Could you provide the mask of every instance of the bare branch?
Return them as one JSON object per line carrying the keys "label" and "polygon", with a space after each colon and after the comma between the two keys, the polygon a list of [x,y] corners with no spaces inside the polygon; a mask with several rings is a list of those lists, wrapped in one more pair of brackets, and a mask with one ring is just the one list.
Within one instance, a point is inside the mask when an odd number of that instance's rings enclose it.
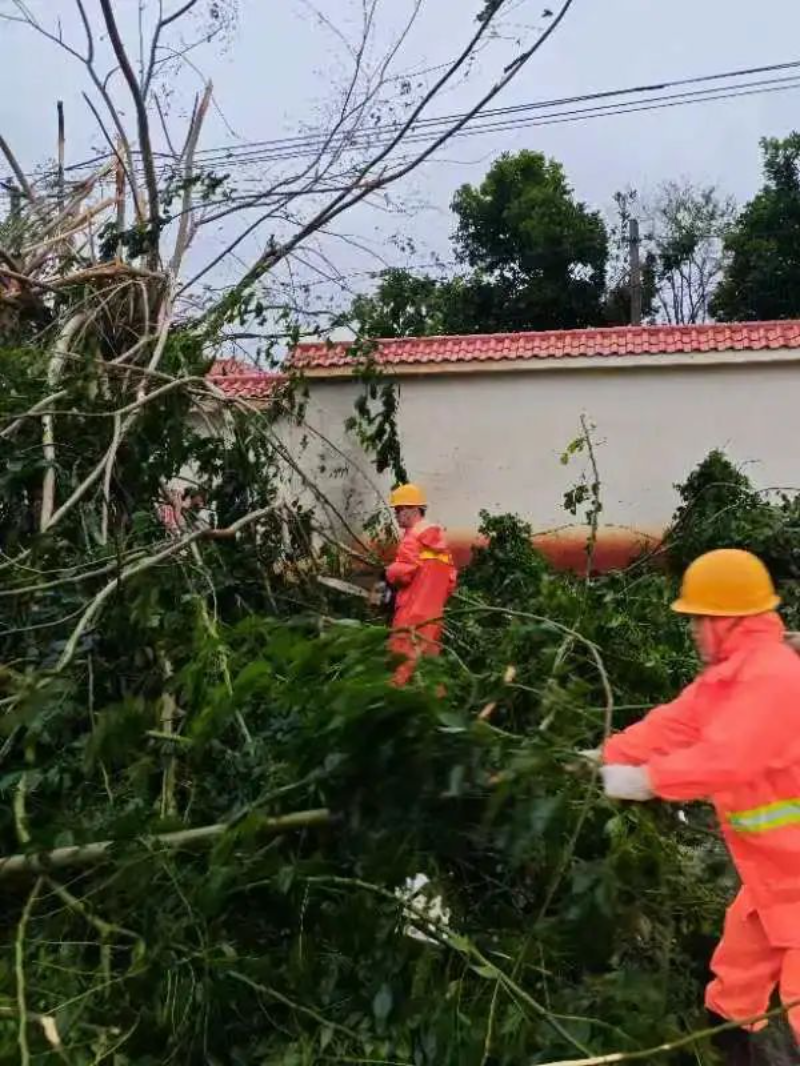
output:
{"label": "bare branch", "polygon": [[87,50],[85,55],[67,43],[60,34],[54,34],[39,23],[19,0],[13,0],[25,17],[23,21],[46,39],[55,44],[84,65],[91,80],[102,99],[111,117],[121,143],[125,146],[127,170],[132,183],[131,187],[138,215],[142,215],[137,187],[135,183],[135,171],[130,143],[118,112],[110,96],[107,87],[100,78],[94,66],[95,49],[91,27],[84,6],[83,0],[76,0],[87,39]]}
{"label": "bare branch", "polygon": [[195,153],[202,126],[206,116],[213,92],[212,82],[209,82],[200,103],[195,108],[183,155],[185,159],[183,176],[184,184],[182,213],[170,268],[173,274],[177,275],[184,255],[190,242],[190,228],[191,222],[190,211],[193,200],[193,189],[192,184]]}
{"label": "bare branch", "polygon": [[[121,153],[117,154],[115,173],[115,195],[117,203],[116,224],[116,233],[121,236],[125,232],[126,217],[125,174],[125,165]],[[117,257],[121,259],[121,244],[118,243],[116,251]]]}
{"label": "bare branch", "polygon": [[181,18],[197,5],[198,0],[188,0],[184,5],[171,15],[165,18],[161,14],[152,39],[149,61],[146,74],[142,82],[142,95],[146,99],[149,94],[155,69],[160,39],[163,32],[168,26]]}
{"label": "bare branch", "polygon": [[158,95],[154,95],[154,100],[161,124],[163,133],[169,149],[173,156],[177,157],[178,154],[173,144],[162,106],[160,101]]}
{"label": "bare branch", "polygon": [[352,181],[349,191],[338,195],[286,242],[263,253],[229,293],[202,316],[201,323],[211,332],[220,325],[238,298],[312,233],[361,201],[377,189],[384,188],[406,176],[423,163],[477,115],[513,80],[558,28],[575,1],[565,0],[559,11],[535,42],[506,67],[502,75],[471,109],[455,121],[408,162],[368,180],[368,176],[387,159],[409,132],[424,110],[468,60],[489,28],[501,5],[488,15],[462,52],[425,95],[398,132],[370,161],[362,167]]}
{"label": "bare branch", "polygon": [[[56,453],[53,415],[45,414],[42,420],[42,446],[46,466],[43,484],[40,517],[40,531],[46,531],[51,521],[54,512],[56,481]],[[58,381],[69,349],[73,339],[83,326],[86,320],[85,314],[79,313],[70,317],[59,336],[48,369],[48,385],[52,391]]]}
{"label": "bare branch", "polygon": [[149,202],[149,217],[151,245],[148,260],[151,269],[156,269],[159,263],[158,246],[158,236],[160,219],[158,187],[153,156],[148,117],[145,102],[119,33],[110,0],[99,0],[112,46],[134,102],[137,116],[139,143]]}
{"label": "bare branch", "polygon": [[0,133],[0,151],[5,157],[9,165],[22,192],[31,203],[36,203],[38,198],[29,183],[13,152],[4,137]]}
{"label": "bare branch", "polygon": [[58,127],[57,158],[57,179],[56,177],[59,207],[63,209],[65,194],[64,182],[65,178],[64,172],[65,158],[65,127],[64,108],[63,101],[59,100],[57,103]]}
{"label": "bare branch", "polygon": [[87,93],[83,92],[83,97],[98,124],[104,137],[123,172],[132,192],[137,215],[141,218],[141,207],[139,203],[138,192],[132,161],[132,154],[129,143],[123,134],[119,142],[124,153],[124,159],[119,149],[115,146],[98,110]]}
{"label": "bare branch", "polygon": [[[342,103],[337,120],[322,138],[321,143],[308,164],[299,172],[282,179],[266,189],[233,206],[227,204],[225,208],[205,218],[202,224],[210,224],[230,215],[259,205],[273,198],[279,190],[303,181],[309,176],[308,184],[285,194],[284,204],[297,197],[316,193],[311,184],[318,184],[332,169],[344,154],[348,147],[352,147],[362,118],[384,85],[388,69],[416,23],[424,0],[416,0],[411,13],[394,44],[385,57],[373,86],[356,105],[350,108],[362,62],[362,51],[366,46],[368,34],[371,28],[371,18],[367,19],[361,47],[356,55],[356,65]],[[334,187],[324,191],[331,192],[349,191],[352,187],[351,181],[344,184],[340,181],[341,188]],[[336,146],[327,164],[320,170],[322,161],[336,141]],[[351,126],[349,133],[344,130],[349,122]]]}
{"label": "bare branch", "polygon": [[86,61],[90,67],[94,60],[94,40],[89,20],[85,10],[83,0],[75,0],[76,4],[78,8],[85,32],[87,41],[87,48]]}
{"label": "bare branch", "polygon": [[[92,865],[102,862],[109,857],[116,845],[114,841],[108,840],[63,847],[40,853],[30,852],[0,858],[0,878],[23,873],[35,873],[79,865]],[[158,834],[144,839],[141,844],[150,850],[157,848],[181,849],[215,841],[231,829],[232,825],[227,822]],[[278,835],[291,830],[329,825],[332,820],[331,812],[326,807],[271,817],[262,817],[255,823],[259,831],[269,834]],[[29,1014],[30,1017],[40,1018],[42,1016]]]}

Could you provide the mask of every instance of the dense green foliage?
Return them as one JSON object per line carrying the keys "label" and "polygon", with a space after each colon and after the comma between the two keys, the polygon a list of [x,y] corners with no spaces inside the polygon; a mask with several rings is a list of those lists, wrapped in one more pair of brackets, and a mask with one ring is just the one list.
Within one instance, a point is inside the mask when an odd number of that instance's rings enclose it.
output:
{"label": "dense green foliage", "polygon": [[[133,587],[69,680],[31,693],[13,714],[21,742],[5,763],[3,848],[18,849],[13,802],[24,782],[31,847],[44,848],[107,838],[123,841],[106,867],[45,878],[32,908],[24,954],[33,1010],[55,1014],[72,1062],[86,1062],[125,1035],[124,1061],[315,1062],[344,1055],[430,1063],[480,1063],[488,1039],[492,1062],[542,1061],[580,1049],[632,1048],[682,1031],[692,1016],[720,901],[706,865],[684,840],[670,812],[621,812],[600,799],[591,778],[566,772],[575,749],[603,733],[604,691],[590,647],[557,627],[584,621],[590,638],[612,627],[619,654],[605,660],[617,693],[634,702],[664,694],[692,669],[680,626],[666,645],[662,612],[669,590],[663,578],[647,577],[636,592],[601,584],[591,589],[548,572],[531,550],[524,529],[507,520],[488,526],[492,544],[478,559],[448,620],[453,655],[406,691],[389,686],[382,630],[359,622],[319,622],[309,610],[286,622],[253,614],[221,627],[215,639],[199,621],[196,595],[178,595],[183,576]],[[438,947],[405,937],[392,892],[420,870],[431,876],[450,910],[453,933]],[[142,834],[182,827],[231,819],[233,829],[208,853],[180,855],[136,842]],[[335,812],[333,825],[271,840],[258,832],[263,816],[320,806]],[[174,745],[160,734],[165,696],[180,709],[184,740]],[[16,883],[6,918],[9,944],[32,883]],[[2,1061],[16,1061],[17,1024],[8,1022]],[[174,811],[164,807],[165,773],[174,784]],[[476,714],[491,699],[499,704],[491,724]],[[171,678],[159,677],[159,657],[174,666]],[[253,741],[247,742],[236,723],[239,713]],[[10,958],[6,990],[11,1000],[14,982]],[[437,700],[434,684],[444,682],[448,696]]]}
{"label": "dense green foliage", "polygon": [[394,269],[382,275],[376,293],[355,298],[349,317],[365,336],[393,336],[540,329],[575,328],[602,323],[609,238],[601,216],[576,200],[561,165],[539,153],[526,150],[498,157],[479,186],[462,185],[451,202],[457,225],[453,246],[457,257],[469,270],[442,280]]}
{"label": "dense green foliage", "polygon": [[736,321],[786,319],[800,315],[800,258],[797,251],[800,240],[800,134],[794,132],[785,138],[764,138],[762,142],[764,177],[764,187],[745,207],[725,243],[729,259],[725,274],[712,302],[712,313],[721,320]]}
{"label": "dense green foliage", "polygon": [[[374,291],[356,296],[343,320],[366,338],[574,328],[627,324],[631,322],[630,257],[630,222],[639,217],[643,320],[687,324],[708,321],[715,294],[744,221],[736,225],[736,203],[714,186],[696,186],[686,180],[663,182],[645,203],[632,188],[614,195],[616,210],[608,222],[575,197],[561,164],[533,151],[498,157],[479,186],[462,185],[453,198],[455,273],[444,269],[436,276],[396,267],[381,273]],[[792,254],[788,245],[782,248],[782,269],[791,269]],[[755,284],[755,292],[770,274],[770,263],[764,263],[764,277]]]}
{"label": "dense green foliage", "polygon": [[[702,1026],[701,993],[710,952],[732,884],[727,861],[702,808],[681,821],[670,807],[632,809],[610,804],[574,754],[673,694],[697,669],[684,625],[668,611],[675,579],[643,560],[626,573],[590,579],[554,573],[532,548],[529,528],[509,516],[483,519],[486,537],[447,612],[445,656],[424,665],[408,688],[393,688],[385,632],[365,605],[319,587],[313,573],[341,564],[324,544],[326,499],[286,495],[294,460],[274,431],[274,412],[231,408],[211,436],[192,429],[189,385],[154,397],[128,429],[110,487],[110,512],[101,487],[90,489],[50,530],[38,531],[43,469],[39,418],[29,418],[3,446],[0,494],[4,556],[0,565],[3,743],[0,752],[0,852],[9,856],[113,840],[111,850],[69,863],[57,850],[34,871],[1,874],[5,900],[0,948],[0,1063],[274,1065],[367,1061],[422,1066],[505,1066],[649,1047]],[[764,535],[757,495],[716,456],[689,482],[670,552],[695,551],[709,538],[747,543]],[[57,426],[57,502],[62,506],[104,455],[106,440],[96,429],[105,409],[98,364],[88,359],[63,379]],[[166,535],[154,512],[162,485],[189,464],[220,525],[244,519],[237,538],[212,539],[190,525],[179,540]],[[11,385],[1,401],[7,423],[46,394],[36,351],[5,352]],[[430,878],[429,896],[441,896],[450,920],[409,915],[395,893],[420,872]],[[176,373],[203,369],[200,353],[174,333],[163,365]],[[374,381],[377,414],[368,409],[364,434],[379,452],[392,418]],[[162,841],[157,834],[212,827],[204,841]],[[696,1062],[690,1048],[664,1060]],[[269,819],[295,817],[282,831]]]}
{"label": "dense green foliage", "polygon": [[455,238],[457,253],[473,270],[494,283],[497,313],[503,317],[507,329],[554,329],[586,326],[598,321],[605,285],[605,270],[608,252],[606,228],[600,216],[576,200],[561,165],[537,152],[522,151],[515,155],[503,155],[493,164],[480,186],[463,185],[456,193],[452,205],[458,221]]}
{"label": "dense green foliage", "polygon": [[491,282],[475,275],[437,279],[427,275],[417,275],[405,269],[394,268],[382,272],[375,293],[356,296],[346,317],[364,337],[388,337],[463,334],[502,329],[506,326]]}
{"label": "dense green foliage", "polygon": [[744,473],[732,465],[720,451],[713,451],[678,489],[681,501],[667,539],[667,546],[673,568],[679,572],[702,552],[721,546],[751,549],[763,558],[776,578],[791,588],[800,576],[800,505],[796,491],[784,486],[776,486],[770,491],[757,491]]}

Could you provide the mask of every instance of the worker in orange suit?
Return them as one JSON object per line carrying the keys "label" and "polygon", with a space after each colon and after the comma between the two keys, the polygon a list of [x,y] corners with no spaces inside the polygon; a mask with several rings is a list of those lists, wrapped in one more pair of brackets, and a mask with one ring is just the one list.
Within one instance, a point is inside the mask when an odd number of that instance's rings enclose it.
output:
{"label": "worker in orange suit", "polygon": [[[766,566],[751,553],[728,549],[703,554],[687,569],[674,610],[691,617],[694,638],[706,669],[673,702],[651,711],[641,722],[608,740],[601,754],[606,795],[619,800],[644,801],[655,797],[676,802],[710,799],[714,806],[730,853],[743,885],[727,914],[723,936],[710,964],[714,977],[707,990],[706,1005],[715,1018],[742,1023],[743,1027],[720,1035],[719,1042],[730,1065],[751,1063],[752,1048],[745,1029],[756,1030],[767,1023],[746,1023],[767,1011],[774,991],[778,989],[784,1006],[800,1002],[800,657],[784,640],[784,627],[776,611],[779,600]],[[796,1038],[800,1045],[800,1005],[787,1011]]]}
{"label": "worker in orange suit", "polygon": [[427,500],[423,491],[417,485],[407,484],[395,489],[391,495],[390,504],[403,535],[394,561],[388,568],[384,577],[396,595],[389,649],[404,660],[397,669],[394,679],[399,686],[407,683],[420,656],[436,656],[441,650],[442,617],[446,603],[456,586],[456,571],[442,527],[426,521]]}

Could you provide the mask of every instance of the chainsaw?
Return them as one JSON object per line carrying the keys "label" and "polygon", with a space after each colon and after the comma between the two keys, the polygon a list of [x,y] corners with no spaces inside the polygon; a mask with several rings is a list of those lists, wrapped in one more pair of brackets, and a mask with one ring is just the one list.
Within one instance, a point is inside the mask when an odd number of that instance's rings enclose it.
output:
{"label": "chainsaw", "polygon": [[338,578],[321,575],[317,577],[318,583],[332,590],[368,601],[371,605],[379,607],[390,619],[394,616],[396,594],[392,586],[383,579],[373,590],[366,590],[360,586]]}
{"label": "chainsaw", "polygon": [[317,578],[318,583],[337,592],[367,600],[371,600],[371,593],[359,586],[349,582],[333,577],[320,575]]}

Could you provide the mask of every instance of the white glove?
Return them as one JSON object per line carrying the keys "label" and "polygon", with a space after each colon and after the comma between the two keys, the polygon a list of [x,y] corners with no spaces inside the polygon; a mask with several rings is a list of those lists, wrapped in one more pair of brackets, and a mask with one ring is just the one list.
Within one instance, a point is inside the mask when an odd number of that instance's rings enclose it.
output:
{"label": "white glove", "polygon": [[575,753],[581,759],[591,764],[599,766],[602,762],[602,748],[596,748],[594,749],[580,750]]}
{"label": "white glove", "polygon": [[584,774],[596,770],[602,763],[602,748],[579,750],[574,751],[575,760],[565,763],[564,769],[571,774]]}
{"label": "white glove", "polygon": [[653,799],[655,795],[652,788],[647,768],[623,765],[609,765],[601,768],[601,774],[606,795],[612,799],[624,800],[636,802],[643,802]]}

